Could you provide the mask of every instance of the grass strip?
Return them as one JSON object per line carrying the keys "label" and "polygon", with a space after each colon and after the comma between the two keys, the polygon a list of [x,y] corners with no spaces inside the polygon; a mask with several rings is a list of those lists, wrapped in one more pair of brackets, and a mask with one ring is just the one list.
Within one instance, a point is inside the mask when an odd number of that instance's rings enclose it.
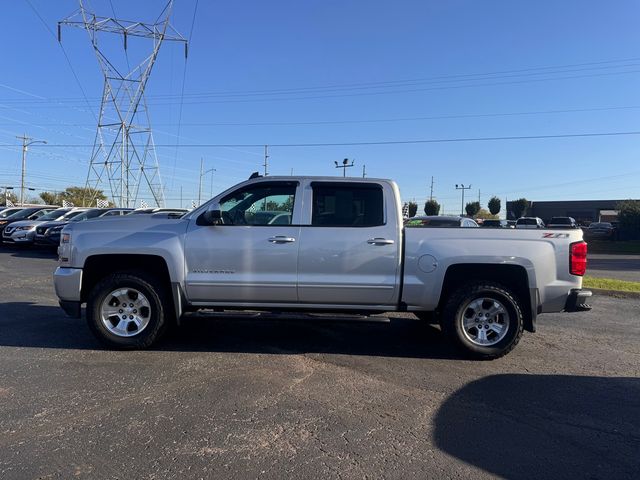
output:
{"label": "grass strip", "polygon": [[599,278],[588,276],[583,277],[583,288],[594,288],[613,291],[636,292],[640,293],[640,282],[627,281],[614,279],[603,278]]}

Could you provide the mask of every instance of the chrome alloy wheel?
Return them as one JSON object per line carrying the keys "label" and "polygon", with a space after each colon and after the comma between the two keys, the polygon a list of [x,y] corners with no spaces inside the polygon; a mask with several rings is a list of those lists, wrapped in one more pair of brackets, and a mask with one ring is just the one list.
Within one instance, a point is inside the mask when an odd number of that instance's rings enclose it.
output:
{"label": "chrome alloy wheel", "polygon": [[460,311],[458,321],[461,325],[465,338],[475,345],[482,346],[492,346],[501,341],[506,335],[508,331],[510,319],[509,314],[505,306],[499,301],[493,298],[481,297],[472,300]]}
{"label": "chrome alloy wheel", "polygon": [[109,332],[119,337],[130,337],[138,334],[144,330],[149,323],[151,315],[151,309],[149,300],[137,289],[129,287],[123,287],[113,291],[106,296],[101,305],[100,312],[102,322]]}

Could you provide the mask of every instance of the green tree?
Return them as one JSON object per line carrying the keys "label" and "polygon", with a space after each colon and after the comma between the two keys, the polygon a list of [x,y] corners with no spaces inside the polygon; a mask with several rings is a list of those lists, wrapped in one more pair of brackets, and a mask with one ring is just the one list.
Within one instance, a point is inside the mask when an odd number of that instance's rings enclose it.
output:
{"label": "green tree", "polygon": [[479,212],[481,207],[479,202],[475,201],[477,202],[470,202],[465,205],[465,210],[467,214],[469,217],[473,217]]}
{"label": "green tree", "polygon": [[489,212],[493,215],[497,215],[500,212],[501,208],[501,202],[500,198],[494,196],[489,200],[488,205]]}
{"label": "green tree", "polygon": [[418,205],[416,202],[410,201],[408,204],[408,214],[410,218],[416,216]]}
{"label": "green tree", "polygon": [[[107,198],[102,190],[94,190],[90,188],[75,186],[71,186],[60,192],[42,192],[40,196],[46,204],[61,205],[64,200],[71,203],[75,206],[96,206],[96,200],[106,200]],[[109,205],[114,205],[110,201]]]}
{"label": "green tree", "polygon": [[637,230],[640,229],[640,200],[624,200],[626,201],[619,202],[617,206],[619,223],[621,227],[633,230]]}
{"label": "green tree", "polygon": [[426,215],[439,215],[440,208],[440,204],[435,200],[432,199],[425,202],[424,211]]}
{"label": "green tree", "polygon": [[41,192],[39,195],[42,200],[43,200],[45,204],[50,205],[61,205],[62,201],[62,200],[59,193],[55,192],[51,192],[45,191],[46,192]]}
{"label": "green tree", "polygon": [[529,207],[529,201],[525,198],[521,198],[512,203],[512,209],[516,219],[522,217],[526,212],[526,211]]}
{"label": "green tree", "polygon": [[475,214],[474,218],[479,219],[497,219],[499,215],[493,214],[489,211],[483,208],[480,208],[478,212]]}

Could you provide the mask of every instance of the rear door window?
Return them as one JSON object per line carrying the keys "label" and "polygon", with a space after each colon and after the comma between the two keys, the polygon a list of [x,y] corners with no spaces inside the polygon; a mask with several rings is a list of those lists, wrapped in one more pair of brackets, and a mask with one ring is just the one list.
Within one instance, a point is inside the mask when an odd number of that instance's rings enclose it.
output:
{"label": "rear door window", "polygon": [[379,184],[357,183],[343,183],[313,182],[312,225],[316,226],[337,227],[370,227],[384,225],[384,205],[382,188]]}

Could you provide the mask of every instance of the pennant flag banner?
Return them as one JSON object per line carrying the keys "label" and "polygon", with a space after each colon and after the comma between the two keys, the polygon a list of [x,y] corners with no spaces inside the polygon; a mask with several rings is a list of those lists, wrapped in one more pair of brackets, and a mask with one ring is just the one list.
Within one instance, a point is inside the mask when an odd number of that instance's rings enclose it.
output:
{"label": "pennant flag banner", "polygon": [[7,199],[6,202],[6,207],[13,207],[15,206],[11,200]]}
{"label": "pennant flag banner", "polygon": [[143,200],[141,200],[140,203],[140,208],[148,208],[148,207],[147,203]]}
{"label": "pennant flag banner", "polygon": [[62,202],[62,206],[66,208],[70,207],[74,207],[74,205],[73,203],[66,200],[63,200]]}

